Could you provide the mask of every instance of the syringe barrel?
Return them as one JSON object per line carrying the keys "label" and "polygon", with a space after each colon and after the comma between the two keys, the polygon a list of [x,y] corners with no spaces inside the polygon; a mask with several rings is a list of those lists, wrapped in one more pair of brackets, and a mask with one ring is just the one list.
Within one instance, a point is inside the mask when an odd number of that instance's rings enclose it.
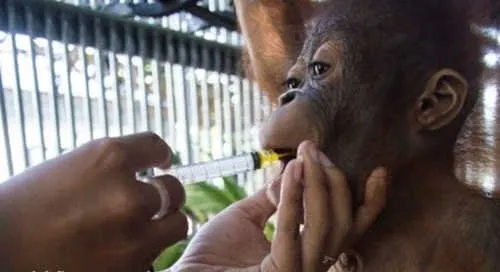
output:
{"label": "syringe barrel", "polygon": [[170,169],[166,171],[162,171],[155,174],[168,174],[177,177],[183,184],[204,181],[216,178],[229,176],[253,170],[258,166],[258,159],[254,153],[247,154],[230,157],[186,166],[181,166]]}

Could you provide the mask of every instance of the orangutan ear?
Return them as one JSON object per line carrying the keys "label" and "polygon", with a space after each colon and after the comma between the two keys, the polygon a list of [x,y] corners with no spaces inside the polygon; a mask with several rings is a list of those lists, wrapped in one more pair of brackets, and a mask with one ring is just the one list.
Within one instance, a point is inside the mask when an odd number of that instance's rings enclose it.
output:
{"label": "orangutan ear", "polygon": [[442,69],[433,75],[429,80],[423,92],[417,101],[416,106],[416,118],[420,128],[426,130],[436,130],[441,128],[449,123],[458,115],[464,104],[468,89],[468,84],[466,80],[462,75],[455,71],[450,69]]}

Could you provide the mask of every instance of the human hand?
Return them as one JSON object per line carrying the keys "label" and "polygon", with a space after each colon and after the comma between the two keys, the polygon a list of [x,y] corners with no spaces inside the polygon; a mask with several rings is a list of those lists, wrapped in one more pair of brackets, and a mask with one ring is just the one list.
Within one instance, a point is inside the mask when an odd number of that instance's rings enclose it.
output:
{"label": "human hand", "polygon": [[[329,162],[324,155],[317,155],[314,145],[306,141],[299,147],[298,159],[291,161],[286,167],[281,180],[276,180],[269,188],[281,187],[280,201],[277,210],[277,221],[276,234],[271,244],[268,242],[263,233],[264,224],[275,211],[275,207],[268,197],[265,188],[254,195],[233,205],[216,216],[202,227],[190,243],[183,256],[170,270],[175,271],[261,271],[266,272],[289,271],[325,271],[333,264],[332,260],[338,256],[352,233],[364,230],[378,216],[384,205],[386,185],[385,170],[376,169],[367,180],[366,201],[353,218],[352,213],[348,185],[342,173]],[[330,261],[323,263],[325,255],[331,257]],[[304,229],[300,231],[301,222],[304,222]]]}
{"label": "human hand", "polygon": [[[332,180],[339,180],[339,187],[340,191],[336,191],[340,197],[347,197],[348,199],[343,200],[337,205],[339,208],[339,213],[344,213],[342,222],[346,223],[349,227],[348,234],[340,235],[333,235],[332,238],[337,237],[345,237],[344,241],[340,247],[341,251],[350,250],[353,245],[360,239],[378,216],[385,206],[387,194],[388,179],[386,169],[382,167],[378,167],[372,171],[365,184],[365,189],[363,202],[361,206],[356,208],[352,207],[348,185],[344,176],[338,168],[331,169],[331,171],[325,171],[326,175],[332,177]],[[267,193],[268,197],[273,204],[277,206],[280,200],[280,183],[272,183],[268,188]],[[314,148],[314,144],[308,141],[302,144],[309,146],[306,148]],[[323,161],[329,162],[326,156],[322,153]],[[335,196],[330,193],[330,199],[334,200]],[[346,204],[345,208],[342,208],[341,202]],[[333,186],[329,186],[331,191]],[[336,231],[341,231],[338,227]],[[337,244],[335,241],[333,244]]]}
{"label": "human hand", "polygon": [[179,210],[185,199],[183,186],[174,177],[163,177],[158,180],[168,190],[169,204],[167,215],[158,220],[151,220],[152,216],[159,210],[161,203],[159,192],[152,186],[136,180],[135,172],[148,167],[169,167],[172,156],[172,152],[165,142],[155,134],[145,133],[135,135],[93,141],[71,152],[37,166],[15,177],[0,186],[0,261],[2,270],[9,271],[146,271],[162,249],[186,237],[187,233],[187,219]]}

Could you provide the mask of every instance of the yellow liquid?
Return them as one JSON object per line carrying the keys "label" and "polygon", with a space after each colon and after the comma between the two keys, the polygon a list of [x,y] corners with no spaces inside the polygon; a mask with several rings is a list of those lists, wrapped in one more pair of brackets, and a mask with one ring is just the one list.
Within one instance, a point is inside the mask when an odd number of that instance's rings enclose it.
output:
{"label": "yellow liquid", "polygon": [[260,151],[258,152],[260,160],[260,165],[256,168],[258,169],[262,168],[268,165],[276,162],[285,157],[292,156],[292,153],[287,153],[279,154],[272,151],[267,150],[265,151]]}

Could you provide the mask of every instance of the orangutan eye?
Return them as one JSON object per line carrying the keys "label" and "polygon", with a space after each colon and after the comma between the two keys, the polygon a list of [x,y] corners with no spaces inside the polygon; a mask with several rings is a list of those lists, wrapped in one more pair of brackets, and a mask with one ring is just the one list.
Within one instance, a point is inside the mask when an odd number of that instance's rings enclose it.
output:
{"label": "orangutan eye", "polygon": [[287,89],[294,89],[299,87],[301,83],[301,81],[299,79],[291,77],[286,80],[284,85],[285,85]]}
{"label": "orangutan eye", "polygon": [[310,70],[313,76],[319,76],[327,72],[330,67],[330,65],[322,62],[314,62],[310,64]]}

